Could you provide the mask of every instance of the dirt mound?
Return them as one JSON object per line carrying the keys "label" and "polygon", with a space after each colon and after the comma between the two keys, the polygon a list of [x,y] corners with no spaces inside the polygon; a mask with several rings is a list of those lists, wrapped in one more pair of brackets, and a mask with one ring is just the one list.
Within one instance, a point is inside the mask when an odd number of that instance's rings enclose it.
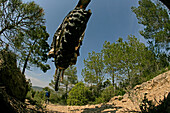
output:
{"label": "dirt mound", "polygon": [[17,64],[16,56],[15,54],[9,51],[2,50],[1,52],[0,50],[0,86],[5,86],[5,87],[7,94],[12,96],[18,99],[19,100],[24,101],[25,99],[26,93],[27,95],[28,82],[26,82],[26,80],[25,75],[21,74],[21,72],[19,68],[18,69]]}
{"label": "dirt mound", "polygon": [[0,100],[1,104],[0,109],[1,107],[0,111],[3,113],[23,113],[29,111],[25,109],[25,105],[20,101],[13,97],[12,97],[6,93],[5,88],[6,87],[0,87]]}
{"label": "dirt mound", "polygon": [[121,98],[123,99],[119,100],[120,97],[118,96],[112,98],[108,104],[114,105],[117,106],[121,106],[121,110],[120,108],[117,112],[124,111],[140,111],[139,105],[140,105],[144,97],[145,94],[147,98],[150,102],[151,100],[157,107],[159,101],[164,99],[164,95],[166,98],[170,92],[170,71],[167,72],[162,74],[161,74],[158,76],[149,81],[145,82],[140,85],[135,86],[132,91],[127,94],[127,92],[125,95],[121,97]]}
{"label": "dirt mound", "polygon": [[[159,75],[151,80],[143,83],[140,85],[138,85],[135,87],[128,93],[127,93],[123,96],[116,96],[111,99],[108,103],[104,104],[93,105],[79,106],[61,106],[51,105],[47,105],[46,110],[48,112],[70,113],[109,113],[113,113],[132,112],[140,112],[140,110],[139,106],[141,103],[144,97],[145,94],[148,100],[152,100],[155,105],[156,105],[160,104],[156,102],[160,102],[159,101],[164,99],[164,95],[166,98],[170,92],[170,71],[164,73]],[[168,110],[170,107],[169,105]]]}
{"label": "dirt mound", "polygon": [[39,113],[43,112],[42,109],[37,109],[35,106],[35,105],[30,104],[26,98],[26,101],[25,102],[21,102],[21,101],[7,94],[5,87],[0,86],[0,103],[1,101],[0,112],[3,113]]}

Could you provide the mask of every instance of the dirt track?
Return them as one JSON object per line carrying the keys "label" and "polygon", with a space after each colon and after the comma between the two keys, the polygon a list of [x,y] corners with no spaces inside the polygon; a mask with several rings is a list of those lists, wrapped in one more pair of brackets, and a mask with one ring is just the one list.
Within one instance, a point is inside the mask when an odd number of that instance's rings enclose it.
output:
{"label": "dirt track", "polygon": [[98,105],[94,105],[78,106],[62,106],[50,104],[51,105],[47,105],[46,110],[48,112],[63,113],[114,113],[116,112],[118,108],[114,107],[114,105],[110,105],[108,104],[104,105],[102,104]]}

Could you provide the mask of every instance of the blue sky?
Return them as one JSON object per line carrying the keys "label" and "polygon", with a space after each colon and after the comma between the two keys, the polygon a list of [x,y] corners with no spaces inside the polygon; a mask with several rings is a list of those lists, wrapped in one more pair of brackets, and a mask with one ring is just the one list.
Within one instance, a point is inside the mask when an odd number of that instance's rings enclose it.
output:
{"label": "blue sky", "polygon": [[[81,72],[82,71],[84,65],[82,61],[88,57],[88,53],[93,51],[98,52],[100,52],[102,48],[105,41],[115,42],[119,37],[126,39],[128,35],[132,34],[136,36],[140,41],[145,43],[146,42],[142,36],[141,36],[138,31],[144,26],[139,25],[136,18],[135,14],[131,11],[131,7],[134,6],[138,6],[138,0],[91,0],[91,2],[87,8],[87,9],[91,9],[92,13],[92,15],[88,23],[86,31],[84,40],[80,50],[80,55],[78,58],[77,64],[75,65],[77,68],[78,74],[77,72],[78,78],[80,81],[82,79]],[[75,7],[78,1],[79,0],[33,0],[38,4],[43,8],[44,8],[46,21],[47,31],[50,35],[50,37],[48,41],[51,46],[51,44],[53,36],[59,25],[60,25],[64,18],[68,13],[70,11]],[[53,76],[55,72],[55,68],[54,64],[51,59],[46,63],[50,64],[51,68],[51,69],[44,73],[38,68],[32,67],[30,72],[28,69],[26,72],[26,77],[30,79],[34,87],[35,86],[42,86],[40,87],[48,86],[49,82],[53,79]],[[32,0],[22,0],[25,2],[34,1]]]}

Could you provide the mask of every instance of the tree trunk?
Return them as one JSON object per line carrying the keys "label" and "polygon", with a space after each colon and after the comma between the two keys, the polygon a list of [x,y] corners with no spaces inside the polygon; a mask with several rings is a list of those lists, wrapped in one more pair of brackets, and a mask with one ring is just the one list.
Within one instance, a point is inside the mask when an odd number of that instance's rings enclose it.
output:
{"label": "tree trunk", "polygon": [[114,69],[112,67],[112,74],[111,72],[112,76],[112,84],[115,89],[115,83],[114,85],[115,81],[114,83],[115,79]]}
{"label": "tree trunk", "polygon": [[114,88],[114,73],[112,76],[112,84]]}
{"label": "tree trunk", "polygon": [[27,56],[26,60],[25,61],[22,73],[23,75],[25,72],[25,70],[27,66],[27,63],[31,54],[31,50],[30,50],[28,55]]}
{"label": "tree trunk", "polygon": [[67,100],[68,94],[67,96],[68,90],[68,85],[66,85],[66,102]]}
{"label": "tree trunk", "polygon": [[131,90],[132,86],[131,75],[130,76],[129,67],[128,69],[128,80],[130,88]]}
{"label": "tree trunk", "polygon": [[38,40],[35,40],[31,48],[30,49],[29,54],[28,54],[26,59],[24,65],[22,73],[23,75],[25,73],[25,69],[26,69],[29,58],[31,54],[34,49],[32,48],[35,44],[37,41]]}

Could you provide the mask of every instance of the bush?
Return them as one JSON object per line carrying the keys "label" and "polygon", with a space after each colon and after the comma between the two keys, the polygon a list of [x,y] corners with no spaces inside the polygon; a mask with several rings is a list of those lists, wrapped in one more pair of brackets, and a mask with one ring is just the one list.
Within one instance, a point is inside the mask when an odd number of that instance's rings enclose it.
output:
{"label": "bush", "polygon": [[32,101],[33,101],[36,106],[37,109],[43,109],[43,104],[45,101],[45,91],[39,91],[41,92],[37,91],[36,92]]}
{"label": "bush", "polygon": [[95,104],[104,103],[105,102],[105,98],[101,97],[99,97],[94,100],[96,101],[91,104]]}
{"label": "bush", "polygon": [[114,89],[114,87],[112,86],[110,86],[106,88],[102,91],[101,96],[95,99],[95,102],[92,102],[92,104],[96,104],[108,102],[112,97],[119,95],[124,95],[125,93],[126,92],[122,89]]}
{"label": "bush", "polygon": [[30,99],[28,100],[32,99],[32,92],[30,91],[28,91],[26,97],[26,99]]}
{"label": "bush", "polygon": [[54,104],[59,102],[60,98],[57,94],[56,92],[51,92],[50,97],[49,98],[50,102]]}
{"label": "bush", "polygon": [[104,98],[104,102],[108,102],[115,94],[114,91],[114,87],[112,86],[110,86],[105,89],[103,91],[101,95],[102,98]]}
{"label": "bush", "polygon": [[86,105],[88,102],[89,101],[91,100],[91,96],[90,98],[91,94],[91,91],[86,87],[85,87],[84,83],[80,82],[78,83],[73,87],[69,93],[67,101],[68,106],[69,105]]}
{"label": "bush", "polygon": [[45,101],[45,92],[43,91],[36,91],[35,95],[33,99],[36,101],[42,103],[40,102]]}

